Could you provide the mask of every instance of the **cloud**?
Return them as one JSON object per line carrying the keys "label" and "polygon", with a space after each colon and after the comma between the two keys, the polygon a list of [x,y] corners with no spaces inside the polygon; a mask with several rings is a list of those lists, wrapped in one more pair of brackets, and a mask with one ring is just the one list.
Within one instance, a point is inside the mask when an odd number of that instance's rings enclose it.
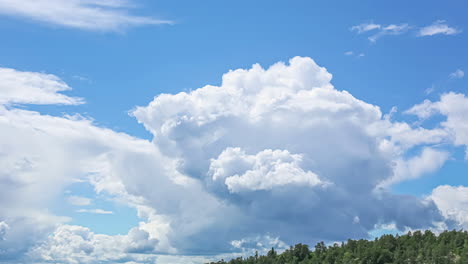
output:
{"label": "cloud", "polygon": [[114,214],[112,213],[114,212],[101,209],[80,209],[75,212],[81,213],[85,213],[100,214]]}
{"label": "cloud", "polygon": [[7,15],[28,18],[32,20],[65,27],[94,31],[120,31],[130,27],[149,25],[168,24],[172,21],[165,20],[161,20],[149,17],[133,15],[128,12],[135,6],[131,1],[121,0],[114,1],[110,0],[70,0],[66,1],[58,0],[0,0],[0,13]]}
{"label": "cloud", "polygon": [[0,224],[0,241],[5,239],[5,236],[9,228],[9,225],[3,221],[1,221]]}
{"label": "cloud", "polygon": [[[45,239],[59,226],[71,220],[69,217],[57,215],[47,209],[58,199],[63,196],[63,190],[78,179],[85,179],[96,170],[96,159],[106,164],[112,164],[114,157],[125,154],[131,156],[140,153],[152,153],[154,146],[149,142],[92,125],[92,121],[78,116],[59,117],[41,114],[37,112],[15,108],[15,103],[53,103],[57,104],[78,102],[74,99],[61,95],[55,92],[71,88],[54,76],[37,73],[29,73],[7,70],[7,74],[0,74],[0,84],[17,85],[17,90],[4,90],[2,103],[12,104],[8,107],[0,105],[0,208],[0,219],[9,224],[8,239],[0,241],[0,259],[18,260],[32,247]],[[9,86],[0,86],[4,89]]]}
{"label": "cloud", "polygon": [[460,79],[464,77],[464,71],[463,71],[459,69],[457,69],[457,70],[451,73],[450,73],[449,77],[452,79]]}
{"label": "cloud", "polygon": [[[224,234],[210,239],[220,247],[226,242],[268,233],[290,244],[299,241],[313,243],[321,239],[335,241],[350,237],[362,237],[378,223],[396,222],[397,228],[430,226],[441,218],[434,204],[424,202],[415,197],[395,195],[383,189],[377,196],[375,189],[383,182],[394,177],[397,160],[405,160],[402,155],[414,147],[425,144],[438,144],[446,138],[446,132],[440,129],[426,129],[392,121],[383,116],[379,108],[355,98],[349,92],[336,90],[331,83],[332,75],[309,58],[294,57],[288,64],[279,62],[266,69],[256,64],[250,69],[232,70],[224,75],[220,86],[204,86],[189,93],[161,94],[145,107],[137,107],[132,113],[154,136],[153,142],[163,155],[177,161],[175,170],[195,182],[201,183],[209,193],[230,207],[223,208],[214,203],[223,217],[218,219],[217,213],[208,217],[210,234]],[[202,227],[190,233],[190,241],[180,236],[173,245],[184,252],[192,253],[207,235]],[[161,210],[161,201],[154,196],[154,190],[142,189],[143,180],[133,179],[140,182],[132,193],[146,197],[148,204],[164,215],[167,210]],[[285,167],[285,173],[274,173],[281,167]],[[420,176],[429,171],[417,170]],[[298,178],[292,177],[290,171],[295,171]],[[428,155],[424,160],[439,157]],[[325,188],[320,187],[322,182],[328,183]],[[175,231],[182,228],[172,225]],[[200,222],[201,216],[193,221]],[[170,219],[178,219],[177,214]],[[280,159],[276,155],[285,157]]]}
{"label": "cloud", "polygon": [[405,111],[406,114],[410,114],[415,115],[422,119],[426,119],[438,113],[438,110],[435,104],[433,104],[430,100],[426,99],[423,102],[423,103],[415,105],[409,109]]}
{"label": "cloud", "polygon": [[291,154],[286,150],[271,150],[267,149],[260,152],[255,155],[248,155],[239,148],[228,148],[221,153],[217,159],[212,159],[209,169],[213,180],[224,180],[224,181],[230,192],[265,190],[270,190],[277,186],[282,186],[291,184],[301,186],[308,185],[312,187],[326,184],[319,179],[316,174],[310,171],[304,171],[300,166],[302,159],[302,155]]}
{"label": "cloud", "polygon": [[352,51],[348,51],[343,54],[347,56],[351,56],[355,55],[355,57],[360,58],[365,56],[365,54],[363,53],[356,54]]}
{"label": "cloud", "polygon": [[440,114],[446,117],[446,120],[440,124],[448,133],[453,144],[460,146],[465,146],[468,159],[468,126],[466,120],[468,113],[468,98],[463,94],[451,92],[441,95],[439,102],[433,102],[426,100],[422,103],[414,106],[406,112],[412,114],[424,119],[428,118],[436,114]]}
{"label": "cloud", "polygon": [[[28,257],[32,263],[50,262],[81,263],[129,262],[148,263],[161,258],[158,254],[200,254],[211,255],[244,252],[254,241],[263,245],[279,244],[310,243],[366,237],[377,224],[394,224],[398,229],[430,227],[443,219],[434,202],[407,195],[395,194],[384,188],[377,189],[381,183],[393,178],[398,171],[397,161],[404,161],[411,177],[434,171],[420,168],[432,161],[443,164],[434,146],[450,138],[445,127],[429,129],[391,120],[391,115],[383,115],[379,107],[359,100],[346,91],[335,89],[331,82],[332,75],[309,58],[295,57],[287,63],[279,62],[266,69],[257,64],[248,69],[231,70],[224,75],[220,86],[204,86],[188,93],[160,94],[146,106],[135,108],[131,114],[155,136],[152,141],[143,140],[94,125],[91,120],[77,116],[52,116],[11,107],[0,107],[0,219],[9,223],[8,240],[0,241],[0,258],[16,261]],[[68,218],[46,210],[77,179],[89,182],[97,193],[136,209],[141,222],[125,235],[109,236],[95,233],[84,227],[67,225]],[[429,148],[418,156],[412,150],[422,146]]]}
{"label": "cloud", "polygon": [[426,174],[435,172],[441,168],[449,158],[449,153],[445,151],[441,151],[426,147],[422,151],[420,155],[411,158],[407,160],[402,159],[395,161],[395,165],[394,176],[386,181],[382,183],[382,186],[387,186],[401,181],[416,179]]}
{"label": "cloud", "polygon": [[435,85],[432,85],[432,86],[426,89],[425,89],[424,93],[427,95],[428,95],[434,92],[436,89]]}
{"label": "cloud", "polygon": [[447,25],[445,20],[437,20],[432,24],[428,26],[424,27],[419,30],[417,35],[421,37],[426,36],[432,36],[440,34],[445,35],[455,35],[461,33],[461,30],[451,27]]}
{"label": "cloud", "polygon": [[394,24],[390,24],[392,25],[385,26],[380,29],[379,32],[373,35],[368,38],[370,41],[375,43],[380,37],[387,35],[400,35],[407,32],[409,30],[410,26],[407,24],[398,24],[400,25]]}
{"label": "cloud", "polygon": [[83,98],[69,97],[58,92],[68,91],[72,89],[58,77],[54,75],[34,72],[26,72],[8,68],[0,68],[0,104],[54,104],[75,105],[84,103]]}
{"label": "cloud", "polygon": [[50,236],[42,243],[28,252],[28,258],[32,261],[38,261],[68,263],[112,263],[134,261],[140,263],[146,263],[153,262],[157,258],[153,255],[147,253],[154,253],[158,243],[157,239],[151,237],[149,233],[137,227],[133,228],[125,235],[120,235],[112,236],[93,233],[90,229],[80,226],[62,225],[56,229],[54,233]]}
{"label": "cloud", "polygon": [[374,30],[381,29],[382,26],[378,24],[370,23],[362,23],[364,24],[355,25],[357,26],[353,26],[349,29],[352,31],[356,31],[359,34],[370,31]]}
{"label": "cloud", "polygon": [[68,202],[73,205],[78,206],[83,206],[90,205],[91,203],[91,199],[85,197],[75,196],[71,196],[67,198]]}
{"label": "cloud", "polygon": [[446,218],[454,221],[458,226],[457,228],[461,228],[465,229],[468,228],[468,187],[460,186],[456,186],[442,185],[434,189],[430,197],[435,203],[444,216]]}
{"label": "cloud", "polygon": [[[350,30],[356,32],[357,34],[361,34],[369,32],[377,32],[367,38],[372,42],[375,43],[378,39],[386,35],[400,35],[406,33],[414,27],[406,23],[398,24],[393,24],[385,25],[370,23],[366,23],[357,25],[350,28]],[[431,36],[439,34],[448,35],[453,35],[461,33],[461,30],[454,28],[448,26],[444,20],[438,20],[431,25],[421,28],[417,31],[416,35],[420,37],[425,36]]]}
{"label": "cloud", "polygon": [[[378,24],[370,23],[366,23],[362,24],[351,27],[350,31],[354,31],[358,34],[361,34],[372,31],[377,31],[377,33],[374,33],[372,36],[368,37],[369,41],[374,42],[374,43],[381,37],[387,35],[399,35],[407,32],[410,28],[411,27],[407,24],[398,24],[400,25],[394,24],[386,25],[386,26]],[[362,53],[363,56],[362,52],[359,56],[360,58]]]}

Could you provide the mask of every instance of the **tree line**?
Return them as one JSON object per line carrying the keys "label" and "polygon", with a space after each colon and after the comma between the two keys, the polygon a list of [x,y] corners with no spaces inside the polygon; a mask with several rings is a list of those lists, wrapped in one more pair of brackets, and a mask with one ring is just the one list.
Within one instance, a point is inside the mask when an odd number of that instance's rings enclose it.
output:
{"label": "tree line", "polygon": [[222,260],[208,264],[468,264],[468,231],[446,231],[437,235],[428,230],[424,232],[419,231],[409,232],[404,235],[384,235],[374,240],[349,240],[340,244],[335,243],[334,245],[328,246],[323,242],[317,243],[313,249],[310,249],[308,245],[302,244],[297,244],[279,254],[273,247],[265,256],[254,255],[246,258],[240,257],[227,261]]}

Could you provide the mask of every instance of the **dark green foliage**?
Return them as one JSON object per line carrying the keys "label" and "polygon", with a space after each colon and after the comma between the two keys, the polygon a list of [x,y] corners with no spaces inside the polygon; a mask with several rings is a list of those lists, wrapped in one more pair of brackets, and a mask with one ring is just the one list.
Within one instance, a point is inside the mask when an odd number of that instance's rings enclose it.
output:
{"label": "dark green foliage", "polygon": [[468,264],[468,231],[453,231],[445,231],[437,236],[430,231],[421,232],[417,231],[400,236],[384,235],[374,241],[362,240],[349,240],[341,245],[335,244],[331,246],[327,246],[322,242],[318,243],[312,251],[306,244],[298,244],[279,254],[273,248],[264,256],[255,255],[247,258],[239,258],[233,259],[227,262],[223,260],[209,264]]}

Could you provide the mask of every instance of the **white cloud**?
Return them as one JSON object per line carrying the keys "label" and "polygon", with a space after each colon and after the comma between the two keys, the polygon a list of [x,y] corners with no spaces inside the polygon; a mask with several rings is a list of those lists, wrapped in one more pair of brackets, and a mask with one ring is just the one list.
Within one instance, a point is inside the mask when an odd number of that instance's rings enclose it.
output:
{"label": "white cloud", "polygon": [[9,228],[9,225],[5,222],[4,221],[0,221],[0,241],[5,239],[6,234]]}
{"label": "white cloud", "polygon": [[80,209],[75,212],[84,213],[101,214],[113,214],[113,212],[111,211],[109,211],[101,209]]}
{"label": "white cloud", "polygon": [[[442,219],[435,204],[411,196],[393,194],[386,190],[375,193],[376,185],[395,176],[396,168],[393,164],[404,156],[415,157],[407,151],[422,145],[440,144],[448,137],[442,128],[426,129],[392,121],[390,115],[383,116],[379,108],[353,97],[349,92],[335,89],[331,83],[332,74],[309,58],[295,57],[287,63],[277,63],[266,69],[256,64],[249,70],[239,69],[224,74],[221,86],[207,86],[185,93],[158,95],[148,106],[135,108],[133,114],[154,136],[153,142],[142,140],[96,126],[90,120],[78,117],[56,117],[14,108],[0,107],[0,220],[11,223],[7,240],[0,241],[0,248],[7,250],[0,257],[14,259],[27,250],[34,263],[51,261],[70,263],[116,262],[125,260],[146,263],[160,257],[155,253],[211,255],[233,251],[231,241],[250,241],[254,238],[278,238],[287,245],[296,242],[313,243],[319,240],[335,241],[350,238],[365,237],[376,224],[394,223],[398,229],[427,227]],[[96,234],[84,227],[65,225],[67,219],[46,210],[77,179],[89,181],[97,192],[136,208],[142,221],[125,235],[111,236]],[[415,176],[425,172],[418,163],[407,170]],[[420,158],[428,163],[431,156]]]}
{"label": "white cloud", "polygon": [[295,154],[291,154],[286,150],[271,150],[267,149],[260,152],[255,155],[248,155],[239,148],[228,148],[221,153],[217,159],[211,159],[210,170],[213,180],[224,180],[226,185],[231,192],[266,190],[270,190],[275,187],[284,185],[315,186],[324,184],[315,173],[308,171],[304,171],[300,166],[302,159],[302,155]]}
{"label": "white cloud", "polygon": [[429,100],[425,99],[423,103],[415,105],[406,111],[405,112],[405,113],[415,115],[422,119],[426,119],[438,113],[438,110],[436,106]]}
{"label": "white cloud", "polygon": [[133,228],[125,235],[120,235],[112,236],[93,233],[90,229],[79,226],[62,225],[56,229],[52,235],[48,237],[45,241],[33,249],[28,253],[28,257],[33,261],[69,263],[115,263],[119,262],[136,261],[133,263],[145,263],[154,262],[156,256],[146,253],[154,253],[158,243],[157,239],[151,237],[149,233],[137,227]]}
{"label": "white cloud", "polygon": [[455,79],[460,79],[464,77],[464,71],[463,71],[459,69],[455,70],[457,71],[452,72],[449,76],[450,78]]}
{"label": "white cloud", "polygon": [[439,186],[432,191],[430,198],[435,202],[437,206],[444,216],[446,218],[454,221],[458,225],[457,229],[458,228],[468,229],[468,187],[460,186],[457,187],[453,186],[443,185],[444,186]]}
{"label": "white cloud", "polygon": [[418,36],[431,36],[440,34],[447,35],[453,35],[461,33],[461,30],[448,26],[444,20],[439,20],[437,21],[436,21],[432,24],[428,26],[421,28],[418,32]]}
{"label": "white cloud", "polygon": [[407,32],[410,28],[411,27],[407,24],[398,24],[400,25],[394,24],[390,24],[390,25],[382,27],[379,31],[379,32],[373,35],[368,38],[370,41],[375,43],[380,37],[387,35],[400,35]]}
{"label": "white cloud", "polygon": [[[399,35],[403,34],[407,32],[414,27],[409,25],[405,23],[401,24],[395,24],[383,25],[371,23],[365,23],[351,27],[351,31],[355,31],[357,34],[361,34],[369,32],[377,32],[367,38],[374,43],[381,37],[387,35]],[[437,20],[433,24],[419,29],[416,35],[420,37],[425,36],[431,36],[439,34],[449,35],[453,35],[461,33],[461,30],[448,26],[444,20]]]}
{"label": "white cloud", "polygon": [[131,1],[121,0],[69,0],[65,1],[61,0],[0,0],[0,13],[8,15],[28,18],[37,21],[66,27],[97,31],[119,31],[129,27],[148,25],[168,24],[172,22],[165,20],[159,20],[154,18],[129,14],[129,10],[135,6]]}
{"label": "white cloud", "polygon": [[431,94],[432,93],[436,90],[436,88],[433,84],[432,86],[426,89],[425,89],[424,93],[427,95]]}
{"label": "white cloud", "polygon": [[351,27],[351,31],[355,31],[359,34],[370,31],[380,29],[382,26],[378,24],[370,23],[365,23],[361,24],[354,26]]}
{"label": "white cloud", "polygon": [[441,151],[430,148],[424,148],[419,156],[415,156],[407,160],[400,159],[395,162],[394,176],[382,183],[382,186],[387,186],[399,182],[407,180],[416,179],[422,176],[422,175],[434,172],[440,169],[445,163],[449,157],[449,153],[445,151]]}
{"label": "white cloud", "polygon": [[[410,149],[418,145],[437,144],[445,140],[447,133],[441,129],[425,129],[391,121],[383,115],[378,107],[357,99],[347,92],[336,90],[331,83],[331,75],[309,58],[295,57],[288,64],[278,63],[266,69],[256,64],[249,70],[238,69],[225,74],[221,86],[207,86],[185,93],[158,95],[148,106],[135,108],[133,114],[154,136],[153,141],[162,154],[176,161],[177,172],[205,185],[206,190],[234,208],[221,208],[215,210],[223,215],[222,220],[215,216],[209,217],[211,232],[226,234],[214,244],[221,246],[224,240],[238,240],[243,237],[270,232],[287,243],[294,241],[314,242],[318,239],[340,240],[346,237],[364,236],[379,222],[395,222],[398,228],[430,226],[439,216],[434,204],[424,202],[414,197],[394,195],[385,191],[376,196],[374,190],[380,183],[393,177],[396,167],[392,164],[398,160]],[[179,240],[175,247],[184,249],[188,252],[198,244],[205,242],[203,229],[196,229],[191,235],[192,240]],[[154,195],[154,190],[142,189],[143,180],[134,192],[146,197],[149,203],[164,214],[158,207],[162,204]],[[295,170],[301,179],[291,178],[291,173],[275,174],[276,166],[289,166],[287,171]],[[289,158],[288,162],[271,158],[274,149]],[[320,182],[328,182],[327,188],[310,188]],[[235,233],[228,232],[236,226],[243,226],[243,230]],[[428,171],[415,169],[413,175],[420,175]],[[258,158],[267,152],[270,158],[262,159]],[[354,220],[356,215],[360,220],[358,224]],[[301,158],[295,161],[294,154]],[[398,29],[386,27],[388,31]]]}
{"label": "white cloud", "polygon": [[365,56],[365,54],[363,53],[356,54],[352,51],[348,51],[344,53],[346,56],[351,56],[355,55],[355,57],[360,58]]}
{"label": "white cloud", "polygon": [[78,206],[83,206],[90,205],[92,200],[89,198],[77,196],[71,196],[67,198],[68,202],[73,205]]}
{"label": "white cloud", "polygon": [[[78,116],[58,117],[43,115],[37,112],[17,109],[13,107],[6,108],[0,105],[0,209],[0,219],[5,219],[9,223],[13,223],[8,231],[8,239],[0,241],[0,259],[17,259],[32,246],[46,238],[58,226],[70,220],[70,218],[58,216],[46,209],[57,199],[61,198],[66,187],[79,179],[86,179],[87,175],[96,171],[96,160],[100,157],[103,164],[112,164],[115,157],[126,155],[130,156],[145,153],[153,153],[154,146],[150,142],[133,138],[127,135],[94,126],[91,121]],[[21,87],[20,91],[13,91],[5,102],[15,102],[60,103],[69,101],[56,96],[57,87],[57,79],[31,72],[32,76],[44,77],[46,81],[34,79]],[[11,82],[11,75],[0,75],[0,84]],[[21,101],[20,93],[37,95],[26,100]],[[62,87],[69,87],[65,83]]]}
{"label": "white cloud", "polygon": [[56,104],[75,105],[83,103],[83,99],[75,97],[69,97],[58,92],[71,90],[71,88],[58,77],[51,74],[18,71],[10,68],[0,68],[0,104]]}
{"label": "white cloud", "polygon": [[442,95],[441,96],[439,101],[433,102],[426,100],[422,103],[414,106],[406,112],[408,113],[416,115],[420,118],[426,119],[436,114],[440,114],[446,117],[446,120],[440,124],[449,134],[454,145],[465,146],[468,159],[468,122],[466,122],[466,118],[468,115],[468,98],[462,94],[450,92]]}
{"label": "white cloud", "polygon": [[[362,34],[367,32],[376,31],[372,36],[368,37],[369,41],[374,42],[374,43],[381,37],[387,35],[399,35],[407,32],[411,27],[407,24],[398,24],[383,25],[371,23],[365,23],[351,27],[351,31],[355,31],[358,34]],[[362,57],[362,53],[358,55],[358,57]]]}

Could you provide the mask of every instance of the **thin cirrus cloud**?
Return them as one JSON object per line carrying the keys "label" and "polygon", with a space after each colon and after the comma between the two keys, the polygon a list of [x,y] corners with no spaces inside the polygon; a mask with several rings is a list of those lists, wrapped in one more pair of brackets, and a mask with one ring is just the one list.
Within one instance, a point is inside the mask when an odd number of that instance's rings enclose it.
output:
{"label": "thin cirrus cloud", "polygon": [[65,1],[59,0],[0,0],[0,14],[15,16],[26,18],[36,21],[60,26],[92,31],[121,31],[131,27],[149,25],[171,24],[171,21],[158,19],[151,17],[135,15],[130,13],[130,10],[136,6],[129,0],[119,0],[115,1],[109,0],[69,0]]}
{"label": "thin cirrus cloud", "polygon": [[77,206],[86,206],[91,204],[91,199],[85,197],[77,196],[71,196],[67,199],[70,204]]}
{"label": "thin cirrus cloud", "polygon": [[432,24],[428,26],[424,27],[420,29],[417,35],[421,37],[425,36],[444,35],[455,35],[461,33],[461,30],[453,27],[451,27],[443,20],[440,20],[436,21]]}
{"label": "thin cirrus cloud", "polygon": [[399,35],[404,33],[408,31],[410,27],[408,24],[397,24],[383,25],[372,23],[364,23],[354,26],[351,27],[350,30],[357,33],[358,34],[362,34],[368,32],[377,32],[367,38],[372,42],[374,43],[381,37],[387,35]]}
{"label": "thin cirrus cloud", "polygon": [[370,31],[382,28],[381,27],[381,25],[372,23],[362,23],[362,24],[354,26],[351,27],[351,31],[355,31],[359,34],[369,31]]}
{"label": "thin cirrus cloud", "polygon": [[111,211],[100,209],[80,209],[75,212],[81,213],[85,213],[100,214],[113,214],[113,212]]}
{"label": "thin cirrus cloud", "polygon": [[[373,35],[369,36],[368,40],[374,43],[383,36],[388,35],[400,35],[404,34],[408,32],[415,27],[410,25],[406,23],[398,24],[394,24],[384,25],[372,23],[363,23],[351,27],[349,31],[355,32],[359,34],[374,32]],[[448,25],[445,20],[438,20],[431,24],[431,25],[420,28],[416,33],[417,37],[440,35],[455,35],[463,32],[459,29],[455,28]]]}

